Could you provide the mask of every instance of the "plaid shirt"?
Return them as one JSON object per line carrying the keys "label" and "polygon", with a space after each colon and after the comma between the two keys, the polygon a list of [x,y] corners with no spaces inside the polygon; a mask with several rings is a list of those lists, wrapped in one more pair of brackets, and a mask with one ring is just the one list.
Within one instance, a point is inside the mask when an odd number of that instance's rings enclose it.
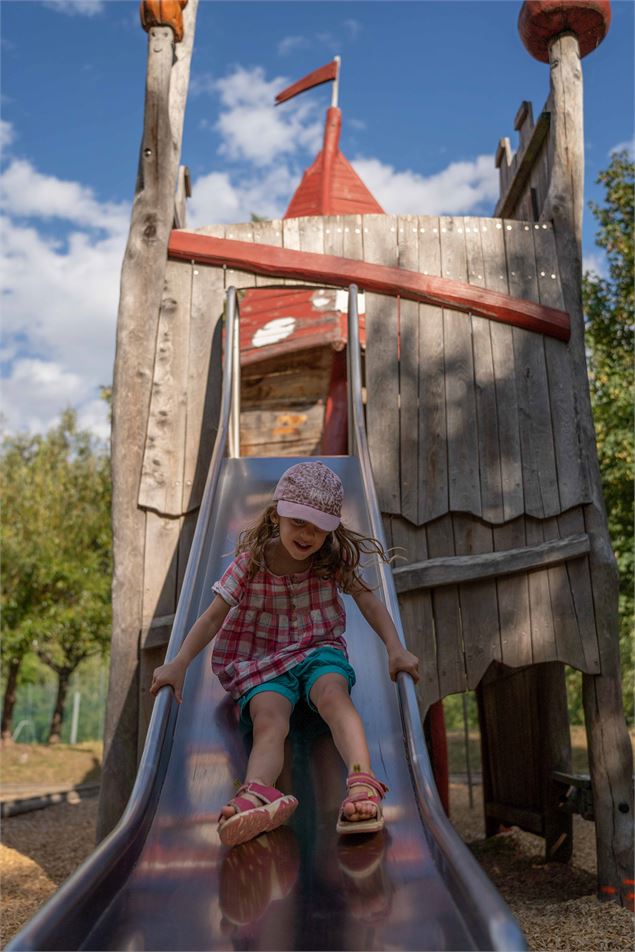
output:
{"label": "plaid shirt", "polygon": [[299,574],[278,576],[265,569],[259,570],[251,580],[246,576],[250,555],[245,552],[237,556],[212,588],[231,607],[216,637],[212,658],[212,667],[224,688],[236,699],[253,687],[281,675],[302,661],[316,648],[328,646],[347,652],[343,636],[345,627],[345,610],[334,580],[321,579],[309,569]]}

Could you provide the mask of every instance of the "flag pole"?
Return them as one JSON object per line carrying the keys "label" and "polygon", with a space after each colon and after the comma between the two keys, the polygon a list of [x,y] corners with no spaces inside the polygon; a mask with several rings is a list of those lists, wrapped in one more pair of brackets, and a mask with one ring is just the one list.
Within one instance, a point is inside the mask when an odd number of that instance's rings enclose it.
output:
{"label": "flag pole", "polygon": [[332,96],[331,107],[338,107],[339,81],[339,77],[341,62],[341,58],[338,54],[334,58],[334,60],[337,64],[336,74],[332,89]]}

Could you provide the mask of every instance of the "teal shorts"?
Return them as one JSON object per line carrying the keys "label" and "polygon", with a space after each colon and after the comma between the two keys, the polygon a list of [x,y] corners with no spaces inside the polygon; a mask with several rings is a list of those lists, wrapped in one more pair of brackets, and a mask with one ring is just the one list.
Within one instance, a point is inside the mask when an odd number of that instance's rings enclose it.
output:
{"label": "teal shorts", "polygon": [[294,708],[302,697],[313,711],[317,711],[310,699],[310,692],[316,681],[326,673],[337,673],[347,679],[349,694],[356,680],[355,672],[342,651],[331,647],[324,647],[313,650],[308,657],[283,674],[253,687],[238,699],[241,713],[241,722],[246,726],[251,726],[251,719],[249,713],[249,703],[256,694],[264,692],[273,692],[281,694],[288,699]]}

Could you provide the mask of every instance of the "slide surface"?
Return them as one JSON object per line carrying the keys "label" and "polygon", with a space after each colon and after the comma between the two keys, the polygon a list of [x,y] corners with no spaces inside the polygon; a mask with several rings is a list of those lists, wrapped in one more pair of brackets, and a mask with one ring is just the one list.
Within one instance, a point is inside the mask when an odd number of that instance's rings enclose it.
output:
{"label": "slide surface", "polygon": [[[337,837],[335,828],[339,805],[345,791],[345,769],[321,720],[301,705],[294,714],[279,787],[298,796],[300,804],[288,825],[229,851],[220,844],[216,827],[218,814],[244,776],[249,740],[238,729],[237,709],[210,670],[211,645],[189,666],[180,707],[167,687],[157,696],[134,789],[119,825],[8,946],[8,950],[283,950],[523,950],[527,947],[516,921],[444,814],[434,783],[411,678],[401,673],[396,686],[388,677],[385,648],[347,596],[347,648],[358,678],[352,694],[366,727],[374,770],[391,790],[384,802],[385,830],[377,835]],[[287,458],[239,458],[239,408],[238,312],[235,288],[227,294],[223,391],[219,430],[166,657],[173,657],[192,624],[212,600],[212,585],[232,559],[238,532],[262,513],[282,472],[298,460]],[[353,530],[382,539],[383,530],[374,488],[363,420],[356,287],[349,288],[349,431],[352,455],[323,459],[341,476],[345,491],[343,519]],[[365,569],[365,578],[385,602],[403,638],[391,569],[376,560]]]}
{"label": "slide surface", "polygon": [[[135,811],[112,836],[118,847],[110,851],[108,839],[14,942],[11,948],[52,948],[186,950],[213,949],[319,950],[525,948],[517,926],[467,850],[459,841],[450,844],[459,858],[453,857],[424,822],[409,767],[405,732],[396,686],[388,679],[385,648],[346,596],[348,651],[358,679],[352,694],[367,728],[374,770],[391,788],[384,805],[386,828],[380,835],[338,838],[335,829],[338,806],[344,793],[345,770],[318,717],[302,709],[294,715],[282,786],[297,795],[300,806],[286,827],[229,851],[219,843],[215,819],[244,771],[249,741],[237,729],[236,708],[210,670],[210,647],[192,663],[186,678],[183,703],[178,711],[167,688],[155,706],[169,709],[168,725],[156,754],[158,780],[148,802]],[[184,625],[186,630],[212,599],[211,586],[232,558],[237,532],[262,512],[281,473],[294,459],[224,459],[205,531]],[[372,532],[359,461],[353,457],[331,457],[324,460],[339,473],[345,487],[344,522],[361,532]],[[366,569],[367,582],[379,585],[378,566]],[[453,863],[463,865],[457,885]],[[440,807],[432,802],[434,829]],[[158,744],[151,728],[148,745]],[[142,830],[133,831],[139,813]]]}

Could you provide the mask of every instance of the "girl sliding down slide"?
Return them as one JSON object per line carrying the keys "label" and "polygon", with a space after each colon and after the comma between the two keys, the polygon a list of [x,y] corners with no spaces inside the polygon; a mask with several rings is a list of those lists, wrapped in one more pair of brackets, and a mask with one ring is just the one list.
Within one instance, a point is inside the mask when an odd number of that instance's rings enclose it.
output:
{"label": "girl sliding down slide", "polygon": [[345,639],[345,609],[338,592],[349,593],[370,625],[386,645],[389,675],[394,681],[401,670],[418,680],[418,659],[402,645],[389,613],[362,580],[359,571],[361,554],[373,554],[389,560],[380,543],[350,530],[341,523],[343,488],[339,477],[323,463],[314,461],[292,465],[279,479],[272,501],[255,525],[240,534],[236,557],[213,588],[216,594],[208,609],[193,625],[174,660],[155,669],[151,689],[153,696],[165,685],[171,685],[180,704],[186,668],[195,656],[216,637],[211,664],[223,686],[239,704],[242,723],[252,727],[253,741],[244,783],[221,812],[218,829],[221,842],[231,847],[282,825],[297,807],[297,799],[273,787],[282,771],[285,741],[293,708],[302,697],[330,728],[336,747],[348,768],[347,795],[340,808],[337,830],[339,834],[376,832],[384,828],[381,801],[388,789],[372,772],[364,727],[349,695],[356,675],[348,660]]}

